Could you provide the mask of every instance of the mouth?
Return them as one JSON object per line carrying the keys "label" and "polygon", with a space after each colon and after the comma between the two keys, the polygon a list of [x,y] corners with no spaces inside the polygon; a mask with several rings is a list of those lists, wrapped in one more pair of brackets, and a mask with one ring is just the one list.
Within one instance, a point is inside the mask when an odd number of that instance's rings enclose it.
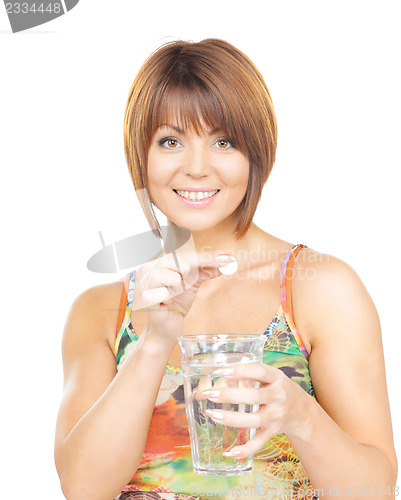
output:
{"label": "mouth", "polygon": [[211,198],[217,194],[220,190],[218,189],[211,191],[203,191],[205,192],[199,191],[185,191],[173,189],[173,191],[177,194],[182,198],[190,201],[197,202],[202,201],[206,199]]}

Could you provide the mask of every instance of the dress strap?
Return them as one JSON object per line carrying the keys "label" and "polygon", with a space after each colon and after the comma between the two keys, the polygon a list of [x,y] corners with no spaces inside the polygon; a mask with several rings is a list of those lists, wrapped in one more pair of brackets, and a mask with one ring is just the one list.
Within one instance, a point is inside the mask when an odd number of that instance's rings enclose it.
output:
{"label": "dress strap", "polygon": [[135,280],[135,271],[131,271],[124,279],[124,284],[120,300],[119,311],[116,330],[117,335],[115,345],[115,353],[117,352],[120,340],[130,320],[131,313],[134,294]]}
{"label": "dress strap", "polygon": [[127,305],[128,287],[129,285],[129,274],[124,278],[123,283],[123,288],[120,300],[119,308],[119,312],[117,322],[117,327],[116,329],[117,333],[120,331],[125,314],[126,309]]}
{"label": "dress strap", "polygon": [[298,244],[293,247],[287,255],[284,261],[281,272],[281,281],[280,285],[281,291],[281,304],[287,323],[290,328],[299,347],[306,359],[310,358],[308,354],[301,338],[295,325],[293,315],[291,289],[291,281],[293,274],[293,264],[296,256],[302,248],[307,248],[307,246],[302,244]]}

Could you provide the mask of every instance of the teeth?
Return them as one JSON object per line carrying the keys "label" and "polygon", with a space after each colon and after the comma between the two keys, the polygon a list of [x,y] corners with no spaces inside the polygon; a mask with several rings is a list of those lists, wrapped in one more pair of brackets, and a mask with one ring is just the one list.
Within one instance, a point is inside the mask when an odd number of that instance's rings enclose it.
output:
{"label": "teeth", "polygon": [[218,192],[218,190],[216,190],[208,192],[196,192],[190,191],[192,192],[184,191],[180,191],[176,190],[177,193],[184,198],[189,199],[193,201],[199,201],[212,196]]}

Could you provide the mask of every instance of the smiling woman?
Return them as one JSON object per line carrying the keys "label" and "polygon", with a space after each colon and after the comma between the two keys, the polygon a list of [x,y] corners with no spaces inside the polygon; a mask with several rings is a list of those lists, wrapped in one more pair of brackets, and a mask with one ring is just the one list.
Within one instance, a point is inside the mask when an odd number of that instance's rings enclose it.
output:
{"label": "smiling woman", "polygon": [[[221,229],[238,224],[243,211],[240,206],[246,196],[249,177],[249,161],[243,153],[233,146],[233,142],[216,132],[205,132],[198,134],[194,132],[178,133],[175,137],[165,136],[178,128],[163,126],[157,130],[149,149],[148,158],[148,186],[151,200],[174,224],[188,228],[194,233],[221,225]],[[193,208],[203,209],[193,213]]]}
{"label": "smiling woman", "polygon": [[[130,90],[126,109],[124,135],[126,158],[135,188],[149,190],[148,168],[151,160],[147,155],[154,152],[155,141],[168,141],[168,149],[179,149],[183,146],[176,133],[184,140],[184,131],[191,132],[191,148],[184,146],[185,150],[191,149],[195,160],[200,158],[199,151],[206,142],[220,143],[223,139],[235,148],[235,158],[241,154],[248,159],[250,169],[244,197],[240,202],[236,234],[240,238],[245,234],[251,223],[264,185],[274,164],[277,142],[277,125],[271,97],[262,75],[246,55],[223,40],[208,39],[196,44],[181,42],[166,44],[154,53],[142,66]],[[156,226],[160,235],[160,229],[153,210],[149,210],[149,204],[142,202],[142,207],[152,227]],[[199,168],[199,163],[190,162],[187,156],[187,164],[193,169]],[[233,158],[220,159],[230,166]],[[202,131],[204,136],[196,143],[195,139]],[[169,132],[168,126],[173,137],[165,137]],[[201,180],[199,189],[203,188],[204,180]],[[163,161],[169,161],[165,156]],[[172,186],[177,189],[182,186]],[[153,143],[157,131],[157,138]]]}
{"label": "smiling woman", "polygon": [[[57,422],[55,457],[63,491],[69,500],[153,499],[176,500],[225,498],[230,500],[242,495],[263,498],[308,500],[359,494],[394,498],[397,466],[386,385],[379,319],[373,302],[356,273],[344,262],[306,247],[281,240],[257,227],[252,220],[264,185],[273,167],[277,141],[277,127],[272,101],[262,76],[244,53],[221,39],[208,39],[197,43],[178,41],[164,45],[145,61],[129,92],[124,121],[125,154],[135,188],[151,228],[159,238],[162,234],[152,206],[156,206],[166,215],[169,225],[190,229],[192,247],[185,245],[129,273],[123,281],[92,288],[82,293],[74,302],[65,328],[63,344],[65,391]],[[254,466],[250,475],[213,477],[194,474],[192,466],[178,336],[205,334],[256,334],[266,336],[262,363],[239,363],[220,372],[220,384],[196,392],[196,400],[237,405],[259,405],[258,411],[247,413],[205,408],[203,417],[213,431],[215,424],[238,428],[237,443],[224,452],[225,459],[239,462],[254,453]],[[245,443],[240,430],[246,428],[257,428],[255,435]],[[221,267],[235,263],[235,272],[222,274]],[[252,390],[240,382],[253,381]],[[280,206],[271,217],[280,217]]]}

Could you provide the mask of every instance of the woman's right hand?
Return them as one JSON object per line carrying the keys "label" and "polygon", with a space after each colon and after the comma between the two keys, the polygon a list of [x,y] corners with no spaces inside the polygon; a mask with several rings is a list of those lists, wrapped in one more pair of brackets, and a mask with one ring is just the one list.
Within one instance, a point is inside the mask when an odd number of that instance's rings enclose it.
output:
{"label": "woman's right hand", "polygon": [[188,313],[196,296],[200,286],[204,281],[215,278],[221,275],[219,268],[236,260],[235,256],[226,254],[187,252],[175,252],[176,260],[172,253],[164,255],[158,259],[142,265],[136,272],[136,278],[133,309],[147,308],[147,323],[151,331],[160,332],[165,340],[175,340],[182,334],[183,320]]}

